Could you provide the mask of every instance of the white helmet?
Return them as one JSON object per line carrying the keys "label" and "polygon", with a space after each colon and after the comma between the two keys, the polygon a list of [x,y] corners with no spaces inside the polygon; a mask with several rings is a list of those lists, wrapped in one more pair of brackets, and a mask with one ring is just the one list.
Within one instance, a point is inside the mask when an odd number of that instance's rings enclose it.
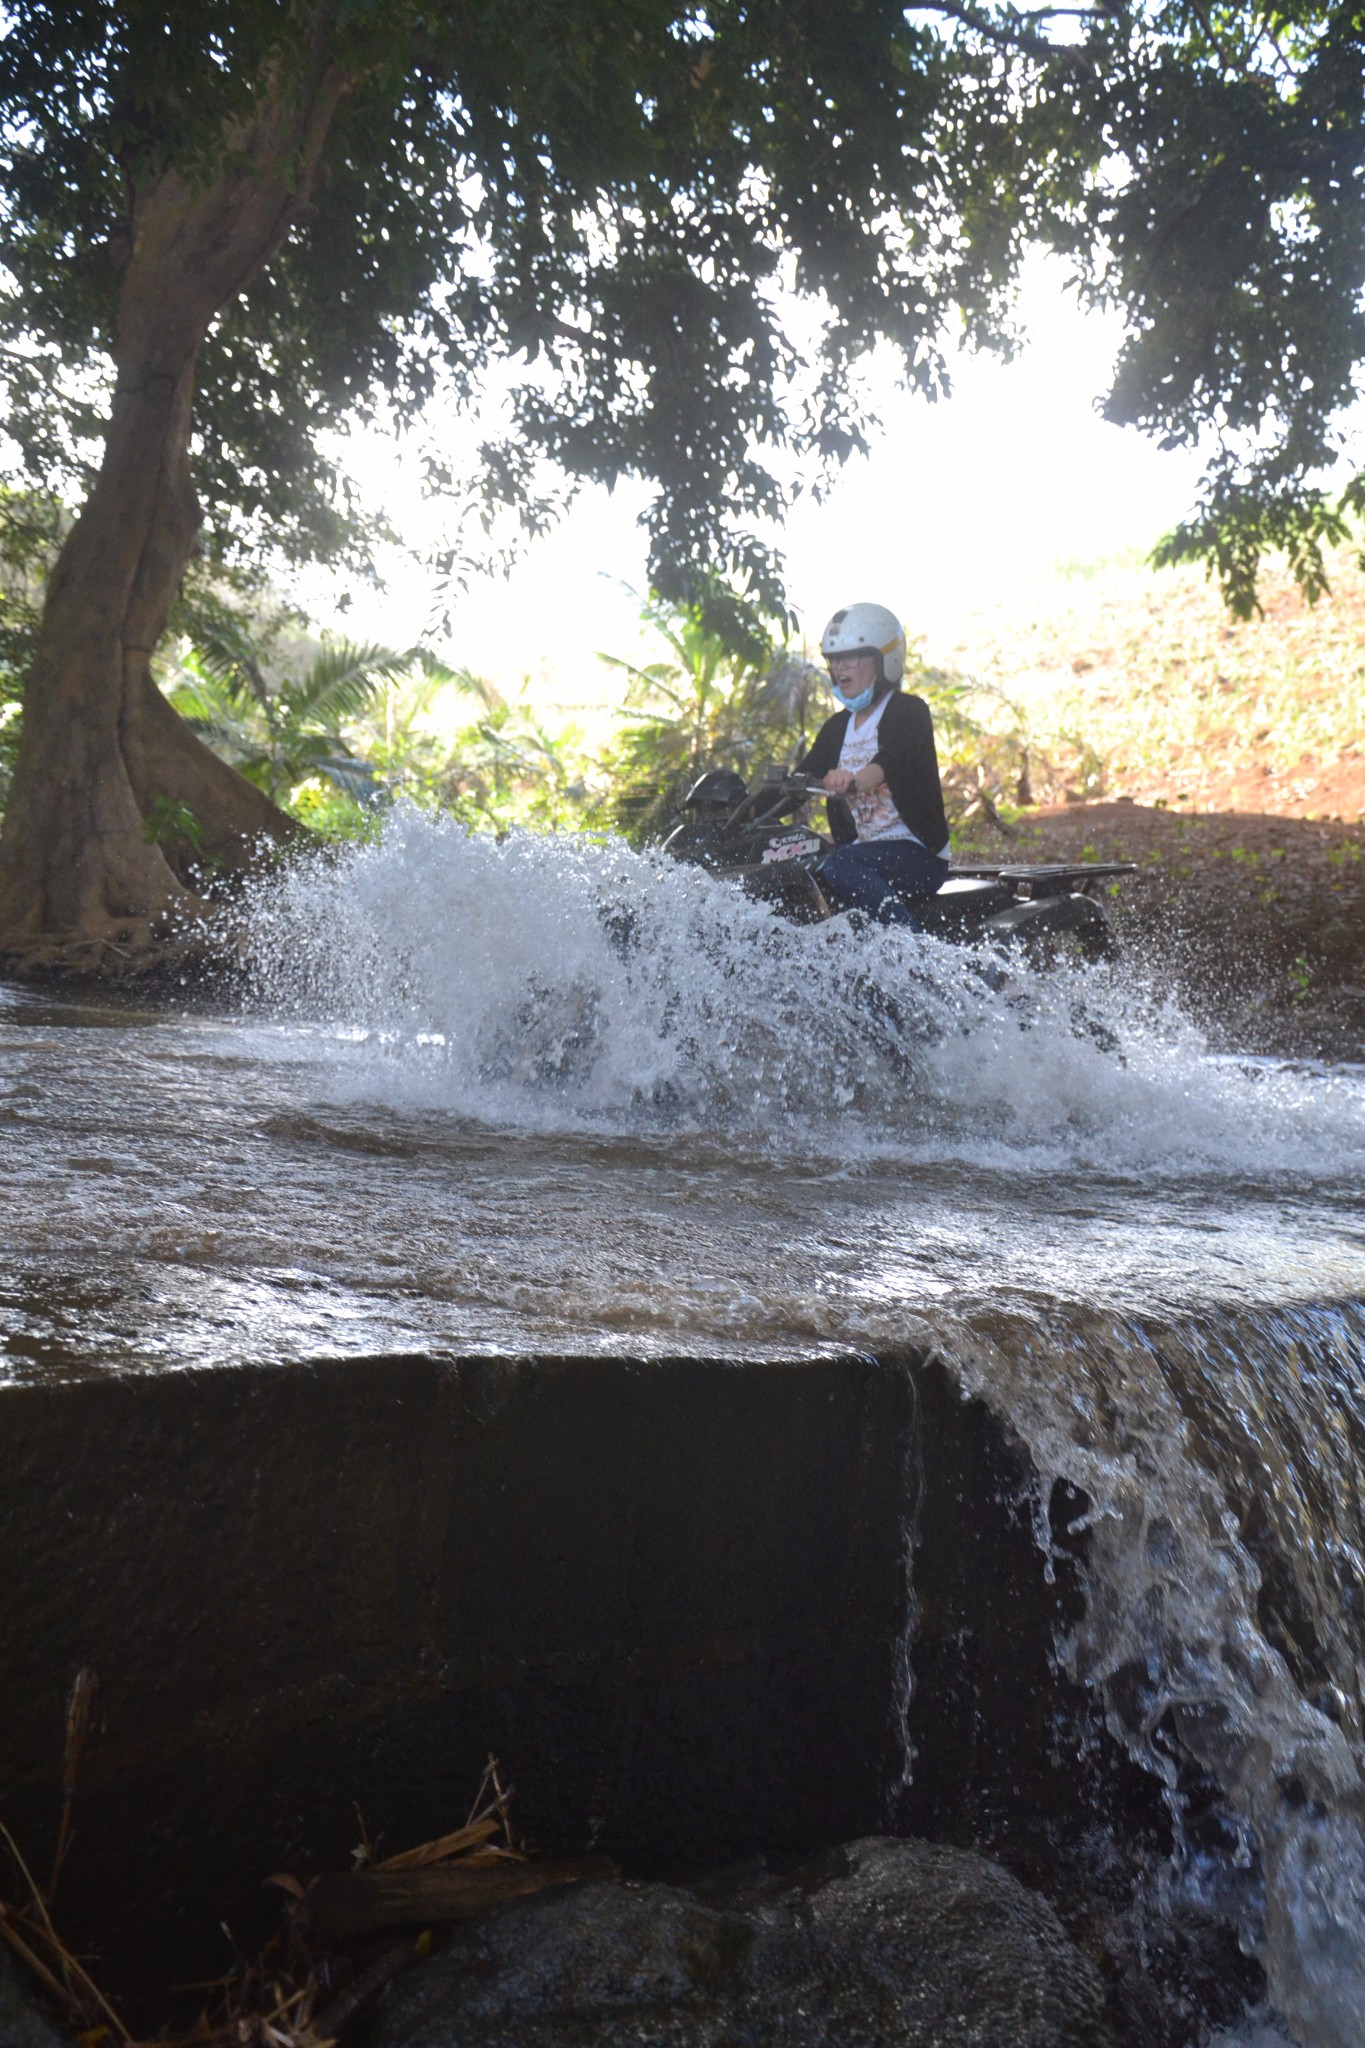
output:
{"label": "white helmet", "polygon": [[861,603],[837,611],[826,626],[821,641],[821,652],[827,662],[836,654],[873,653],[880,657],[882,680],[893,684],[902,680],[905,671],[906,645],[903,627],[893,613],[881,605]]}

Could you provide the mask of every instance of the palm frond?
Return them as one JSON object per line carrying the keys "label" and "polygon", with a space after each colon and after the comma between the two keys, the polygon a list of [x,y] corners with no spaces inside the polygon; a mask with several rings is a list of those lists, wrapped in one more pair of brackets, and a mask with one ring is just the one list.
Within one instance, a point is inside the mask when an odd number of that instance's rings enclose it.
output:
{"label": "palm frond", "polygon": [[271,693],[246,622],[225,614],[200,624],[188,659],[206,679],[213,681],[229,700],[239,705],[252,701],[263,706]]}
{"label": "palm frond", "polygon": [[282,686],[277,696],[294,724],[321,725],[325,720],[337,724],[362,715],[386,687],[405,679],[420,656],[416,647],[401,653],[376,645],[360,645],[344,641],[324,645],[303,676]]}
{"label": "palm frond", "polygon": [[489,713],[504,712],[509,709],[507,701],[493,684],[467,668],[452,669],[430,657],[424,657],[424,672],[437,678],[439,687],[449,686],[463,694],[475,697]]}
{"label": "palm frond", "polygon": [[260,734],[253,729],[252,713],[256,708],[249,697],[244,704],[239,693],[191,662],[185,662],[173,673],[167,693],[168,702],[210,745],[227,754],[236,764],[259,753],[262,744]]}
{"label": "palm frond", "polygon": [[289,765],[297,780],[304,780],[309,773],[322,775],[344,794],[364,805],[375,805],[388,794],[370,762],[353,754],[333,737],[319,736],[300,742]]}
{"label": "palm frond", "polygon": [[491,700],[501,702],[495,689],[466,669],[453,669],[422,651],[414,670],[405,675],[403,693],[395,705],[392,730],[395,740],[409,735],[418,720],[426,714],[442,691],[449,688],[463,695],[476,697],[488,709],[492,708]]}
{"label": "palm frond", "polygon": [[597,657],[605,665],[618,670],[628,677],[624,706],[636,711],[647,706],[651,698],[660,697],[675,708],[677,715],[685,716],[690,708],[692,694],[688,686],[689,678],[686,672],[664,662],[658,662],[642,667],[623,658],[601,653]]}

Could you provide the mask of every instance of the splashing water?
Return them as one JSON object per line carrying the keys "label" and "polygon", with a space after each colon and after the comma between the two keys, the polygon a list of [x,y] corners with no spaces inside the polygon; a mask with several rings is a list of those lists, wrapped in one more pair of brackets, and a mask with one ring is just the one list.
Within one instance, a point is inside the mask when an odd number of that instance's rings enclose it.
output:
{"label": "splashing water", "polygon": [[260,999],[276,1012],[347,1021],[379,1059],[387,1098],[545,1129],[621,1125],[721,1131],[733,1142],[784,1144],[835,1122],[846,1141],[922,1156],[1049,1171],[1069,1164],[1166,1177],[1199,1169],[1351,1177],[1365,1167],[1365,1092],[1357,1078],[1209,1061],[1203,1041],[1170,1004],[1108,972],[999,970],[969,950],[898,929],[854,935],[843,922],[794,927],[703,872],[587,840],[470,836],[450,821],[404,814],[377,844],[291,871],[257,890],[252,907],[253,965]]}

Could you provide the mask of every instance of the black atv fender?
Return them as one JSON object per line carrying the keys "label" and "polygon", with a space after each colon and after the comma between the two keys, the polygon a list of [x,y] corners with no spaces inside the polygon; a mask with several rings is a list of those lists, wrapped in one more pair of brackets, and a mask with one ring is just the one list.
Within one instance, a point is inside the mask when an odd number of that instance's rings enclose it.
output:
{"label": "black atv fender", "polygon": [[1070,893],[1016,902],[985,920],[980,935],[1043,957],[1055,951],[1059,940],[1089,962],[1113,959],[1116,949],[1113,934],[1103,909],[1084,894]]}

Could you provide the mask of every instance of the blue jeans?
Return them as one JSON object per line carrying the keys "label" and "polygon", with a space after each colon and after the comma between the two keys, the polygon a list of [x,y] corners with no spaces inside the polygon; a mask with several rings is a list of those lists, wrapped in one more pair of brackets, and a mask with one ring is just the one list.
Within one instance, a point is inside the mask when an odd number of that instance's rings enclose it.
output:
{"label": "blue jeans", "polygon": [[838,845],[820,864],[819,877],[843,904],[861,909],[882,922],[922,930],[909,905],[936,894],[949,874],[949,863],[912,839],[890,839]]}

